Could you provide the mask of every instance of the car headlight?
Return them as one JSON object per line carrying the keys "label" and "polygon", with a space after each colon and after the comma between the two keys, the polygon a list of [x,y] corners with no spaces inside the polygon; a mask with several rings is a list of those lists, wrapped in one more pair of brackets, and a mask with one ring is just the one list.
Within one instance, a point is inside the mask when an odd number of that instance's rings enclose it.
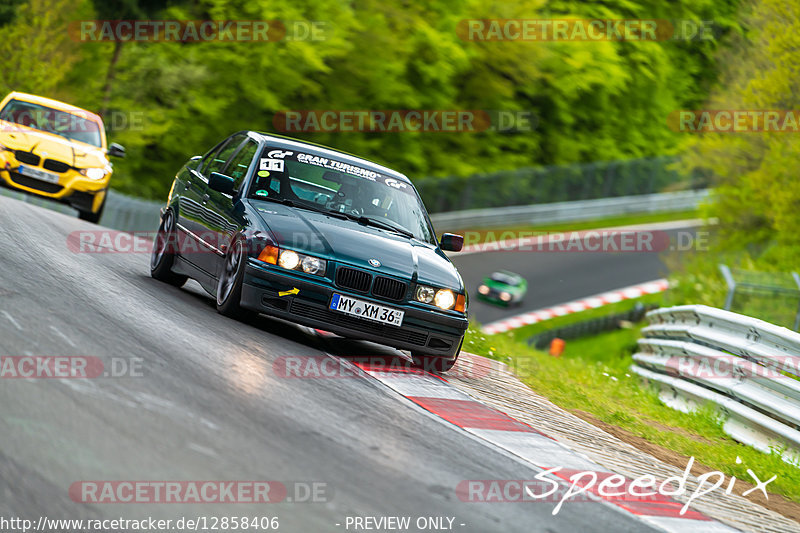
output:
{"label": "car headlight", "polygon": [[415,299],[420,302],[425,303],[433,303],[436,292],[434,288],[427,286],[419,285],[415,292]]}
{"label": "car headlight", "polygon": [[309,256],[305,256],[301,262],[301,266],[303,271],[310,274],[316,274],[321,275],[321,273],[324,273],[325,268],[324,261],[318,258]]}
{"label": "car headlight", "polygon": [[83,175],[91,179],[95,180],[99,180],[103,179],[106,175],[105,169],[99,168],[88,168],[86,169],[80,169],[79,172]]}
{"label": "car headlight", "polygon": [[501,292],[500,297],[500,299],[506,302],[510,301],[511,299],[511,294],[507,292]]}
{"label": "car headlight", "polygon": [[455,306],[456,300],[454,293],[450,290],[444,289],[440,289],[436,294],[434,298],[434,304],[438,307],[444,310],[450,310]]}
{"label": "car headlight", "polygon": [[298,253],[291,250],[282,250],[275,246],[271,245],[267,245],[258,256],[258,260],[271,264],[276,264],[288,270],[300,270],[306,273],[320,276],[324,276],[327,268],[327,261],[319,258]]}
{"label": "car headlight", "polygon": [[483,295],[488,295],[490,291],[489,287],[485,285],[480,285],[478,289],[478,292]]}
{"label": "car headlight", "polygon": [[290,250],[285,250],[280,253],[278,264],[282,267],[291,270],[295,269],[300,263],[300,259],[299,255],[295,252]]}

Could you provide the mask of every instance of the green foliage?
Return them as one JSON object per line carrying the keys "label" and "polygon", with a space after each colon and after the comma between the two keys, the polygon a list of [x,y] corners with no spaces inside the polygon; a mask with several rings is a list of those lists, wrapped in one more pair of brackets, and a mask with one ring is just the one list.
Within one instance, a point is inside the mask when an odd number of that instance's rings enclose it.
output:
{"label": "green foliage", "polygon": [[[59,95],[66,92],[62,84],[70,68],[78,59],[78,44],[70,39],[68,25],[76,13],[83,12],[80,8],[76,9],[73,0],[30,0],[17,8],[13,24],[0,25],[0,73],[0,89],[4,94],[13,90],[37,93],[46,96]],[[6,1],[1,7],[7,14],[14,6]]]}
{"label": "green foliage", "polygon": [[[110,139],[127,145],[129,158],[119,163],[112,186],[132,195],[162,198],[176,170],[190,156],[204,152],[224,136],[239,129],[273,130],[273,115],[284,110],[494,110],[531,112],[536,119],[533,131],[433,132],[324,132],[291,134],[355,153],[399,169],[414,178],[467,175],[543,165],[653,157],[675,152],[678,135],[663,126],[667,113],[702,101],[715,77],[713,56],[719,42],[481,42],[461,40],[455,30],[460,20],[470,18],[535,18],[580,17],[715,20],[723,30],[734,27],[735,1],[685,0],[613,0],[601,3],[551,0],[520,0],[512,3],[469,0],[459,3],[430,0],[400,5],[372,0],[361,2],[306,0],[280,4],[263,0],[216,0],[156,2],[152,0],[29,0],[21,6],[18,23],[0,29],[2,56],[10,59],[0,66],[1,84],[58,96],[96,111],[105,108],[106,78],[110,71],[108,113],[144,120],[141,127],[111,132]],[[283,40],[278,42],[126,43],[114,64],[114,43],[70,42],[64,30],[67,20],[141,18],[165,19],[282,20],[292,30],[292,21],[325,23],[324,40]],[[579,195],[583,189],[567,188],[552,193]],[[46,16],[29,16],[47,3]],[[570,182],[594,178],[568,175]],[[39,57],[29,61],[32,49]]]}

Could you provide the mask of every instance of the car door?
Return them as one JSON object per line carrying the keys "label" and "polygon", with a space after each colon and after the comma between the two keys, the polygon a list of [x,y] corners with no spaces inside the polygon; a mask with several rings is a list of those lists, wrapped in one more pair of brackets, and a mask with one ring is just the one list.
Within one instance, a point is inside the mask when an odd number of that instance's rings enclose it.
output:
{"label": "car door", "polygon": [[226,143],[227,139],[213,148],[200,158],[190,160],[179,173],[175,185],[175,192],[179,197],[177,222],[178,226],[180,254],[186,260],[198,267],[202,265],[202,256],[207,254],[211,250],[202,243],[202,234],[204,230],[203,219],[203,198],[206,194],[207,181],[202,171],[214,158]]}
{"label": "car door", "polygon": [[211,197],[220,194],[208,188],[208,180],[212,172],[223,173],[229,160],[238,153],[239,149],[247,138],[247,133],[238,133],[231,136],[203,165],[198,172],[203,184],[202,191],[198,190],[199,196],[199,211],[197,239],[202,248],[196,256],[196,265],[212,276],[216,276],[217,264],[224,255],[223,245],[228,241],[219,241],[221,227],[225,225],[224,218],[218,210],[218,204],[210,201]]}
{"label": "car door", "polygon": [[[216,234],[215,239],[226,250],[234,234],[245,226],[244,213],[243,207],[240,201],[242,185],[248,175],[254,168],[255,160],[259,146],[258,142],[252,139],[247,139],[238,149],[236,153],[229,159],[224,168],[219,172],[233,178],[235,194],[231,195],[209,190],[208,208],[215,214],[214,223],[209,225],[208,229]],[[221,256],[216,262],[214,271],[217,276],[224,262]]]}

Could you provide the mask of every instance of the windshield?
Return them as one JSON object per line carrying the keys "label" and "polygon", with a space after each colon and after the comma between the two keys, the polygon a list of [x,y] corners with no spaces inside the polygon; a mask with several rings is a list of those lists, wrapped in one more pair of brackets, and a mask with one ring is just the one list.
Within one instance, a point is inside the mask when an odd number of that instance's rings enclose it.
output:
{"label": "windshield", "polygon": [[257,172],[248,196],[255,199],[265,199],[310,204],[319,209],[359,217],[363,217],[405,230],[421,241],[434,243],[423,206],[415,190],[409,183],[389,177],[375,171],[328,158],[306,153],[267,148],[262,155]]}
{"label": "windshield", "polygon": [[501,283],[510,286],[517,286],[521,280],[515,276],[507,273],[501,272],[496,272],[491,275],[490,280]]}
{"label": "windshield", "polygon": [[96,120],[32,103],[16,100],[10,100],[0,113],[0,120],[6,121],[50,133],[54,133],[68,139],[98,147],[102,147],[102,140],[100,130],[100,126]]}

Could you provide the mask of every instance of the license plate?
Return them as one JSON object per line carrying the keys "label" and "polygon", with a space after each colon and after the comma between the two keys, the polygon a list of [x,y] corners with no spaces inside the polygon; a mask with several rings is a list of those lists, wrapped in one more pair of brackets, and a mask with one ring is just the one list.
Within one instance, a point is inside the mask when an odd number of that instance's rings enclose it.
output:
{"label": "license plate", "polygon": [[350,315],[399,327],[402,323],[404,312],[396,309],[344,296],[338,294],[334,294],[330,304],[330,309]]}
{"label": "license plate", "polygon": [[50,183],[59,183],[59,176],[55,174],[34,168],[20,165],[16,172],[24,176],[29,177]]}

